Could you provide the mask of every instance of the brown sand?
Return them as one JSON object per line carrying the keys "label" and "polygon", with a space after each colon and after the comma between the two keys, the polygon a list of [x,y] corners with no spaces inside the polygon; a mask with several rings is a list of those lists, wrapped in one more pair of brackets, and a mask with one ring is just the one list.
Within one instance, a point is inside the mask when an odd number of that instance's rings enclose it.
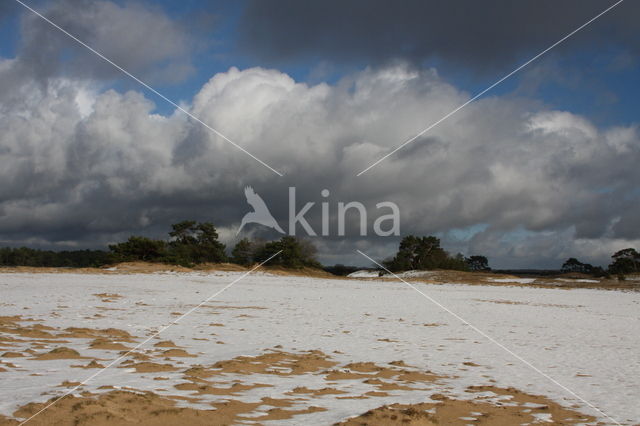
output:
{"label": "brown sand", "polygon": [[279,351],[270,352],[254,357],[240,356],[228,361],[221,361],[214,364],[211,368],[217,373],[255,374],[296,375],[315,372],[331,367],[337,364],[329,359],[329,357],[320,351],[314,350],[296,354]]}
{"label": "brown sand", "polygon": [[508,404],[500,404],[478,400],[458,400],[436,395],[431,396],[438,402],[407,405],[395,404],[374,409],[354,418],[349,419],[337,424],[343,426],[362,426],[369,425],[386,426],[399,425],[422,426],[432,426],[445,424],[454,426],[472,424],[503,426],[519,425],[536,423],[536,419],[532,414],[551,414],[554,425],[573,425],[596,421],[594,418],[564,407],[544,397],[526,394],[511,388],[505,389],[485,386],[474,391],[491,391],[499,395],[508,395],[513,397]]}
{"label": "brown sand", "polygon": [[65,347],[59,347],[50,351],[32,358],[32,359],[37,360],[48,360],[71,359],[82,359],[87,357],[81,357],[78,352],[72,349]]}
{"label": "brown sand", "polygon": [[9,351],[2,354],[1,357],[6,358],[11,358],[24,357],[25,355],[19,352],[13,352]]}
{"label": "brown sand", "polygon": [[134,361],[132,360],[142,361],[146,361],[152,359],[152,357],[146,354],[139,352],[133,352],[124,350],[119,353],[121,355],[125,355],[131,359],[125,360],[127,361],[122,362],[122,365],[132,364]]}
{"label": "brown sand", "polygon": [[[14,316],[0,316],[0,332],[27,338],[43,339],[50,339],[55,337],[48,331],[56,329],[37,323],[31,319],[25,319],[18,315]],[[16,341],[5,336],[2,341]],[[20,324],[25,322],[28,324]]]}
{"label": "brown sand", "polygon": [[182,349],[170,349],[163,352],[162,351],[162,356],[167,357],[196,357],[196,355],[191,354]]}
{"label": "brown sand", "polygon": [[130,348],[120,343],[107,339],[102,338],[98,338],[94,340],[89,345],[91,349],[108,350],[129,350]]}
{"label": "brown sand", "polygon": [[[260,403],[250,404],[237,401],[229,401],[225,403],[215,404],[215,410],[200,410],[176,407],[174,400],[160,397],[152,393],[137,393],[122,391],[112,391],[98,396],[89,395],[81,397],[68,396],[46,410],[46,414],[40,414],[29,421],[29,425],[38,426],[57,424],[63,425],[67,424],[93,426],[128,425],[153,426],[176,425],[226,425],[233,424],[239,415],[253,411]],[[14,417],[27,418],[36,413],[44,407],[46,403],[32,403],[21,408],[14,413]],[[18,425],[18,421],[0,417],[0,426]]]}
{"label": "brown sand", "polygon": [[173,386],[179,390],[195,391],[194,395],[202,395],[206,394],[213,395],[238,395],[249,390],[262,387],[271,387],[271,385],[258,383],[252,384],[248,384],[235,383],[229,387],[219,387],[194,383],[184,383]]}
{"label": "brown sand", "polygon": [[154,343],[154,347],[162,347],[160,348],[166,347],[177,348],[178,346],[173,342],[169,340],[165,341],[162,341],[155,344]]}
{"label": "brown sand", "polygon": [[95,339],[99,338],[116,340],[126,342],[132,342],[133,338],[127,331],[113,328],[103,329],[80,328],[76,327],[69,327],[64,330],[64,333],[60,334],[59,337],[64,338],[90,338]]}
{"label": "brown sand", "polygon": [[343,394],[347,392],[336,389],[327,387],[320,389],[310,389],[306,387],[297,387],[288,393],[293,394],[309,394],[315,396],[326,395]]}

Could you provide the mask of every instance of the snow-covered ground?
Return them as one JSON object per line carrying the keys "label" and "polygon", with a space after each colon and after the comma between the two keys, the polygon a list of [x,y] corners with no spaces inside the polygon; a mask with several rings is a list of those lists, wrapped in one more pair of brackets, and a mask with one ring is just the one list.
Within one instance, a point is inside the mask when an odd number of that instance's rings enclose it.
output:
{"label": "snow-covered ground", "polygon": [[511,283],[528,284],[533,283],[537,280],[534,278],[492,278],[488,279],[492,282],[501,283]]}
{"label": "snow-covered ground", "polygon": [[[427,277],[435,273],[434,271],[418,270],[409,270],[411,271],[399,272],[394,275],[402,278],[406,278]],[[348,275],[349,278],[376,278],[380,276],[381,271],[375,270],[358,270]],[[388,278],[393,276],[390,274],[384,274]]]}
{"label": "snow-covered ground", "polygon": [[[608,424],[612,422],[439,307],[402,283],[290,277],[256,274],[245,277],[141,348],[150,349],[161,340],[170,340],[198,357],[178,359],[181,366],[208,364],[242,355],[258,355],[277,345],[290,352],[318,349],[341,363],[364,361],[384,363],[398,360],[452,378],[439,385],[464,398],[466,386],[485,384],[514,387],[530,393],[547,395],[567,406],[573,405]],[[415,286],[623,425],[640,423],[640,292],[577,290],[471,285],[431,285],[415,282]],[[51,274],[0,274],[0,315],[35,319],[50,327],[118,328],[129,332],[139,342],[241,276],[238,272],[174,273],[127,275]],[[69,367],[87,360],[38,360],[23,358],[0,358],[0,362],[14,365],[0,373],[0,413],[8,415],[27,402],[43,401],[66,390],[58,387],[64,380],[80,382],[98,371]],[[329,409],[304,416],[306,424],[329,424],[390,402],[419,402],[426,398],[419,392],[392,391],[389,396],[371,399],[322,399],[313,403]],[[82,388],[91,392],[104,385],[116,385],[176,395],[181,394],[171,384],[183,382],[180,372],[141,374],[113,366],[94,378]],[[323,387],[316,376],[264,376],[259,380],[274,387],[254,389],[235,399],[252,400],[291,386]],[[119,351],[88,349],[90,339],[75,338],[63,344],[84,355],[101,358],[106,365]],[[346,381],[340,389],[350,393],[356,385]],[[118,294],[123,297],[97,297],[102,293]],[[206,395],[213,399],[224,399],[225,395]],[[26,350],[18,344],[12,351]],[[153,380],[160,375],[169,380]]]}
{"label": "snow-covered ground", "polygon": [[373,270],[358,270],[348,275],[349,278],[370,278],[379,277],[379,271]]}

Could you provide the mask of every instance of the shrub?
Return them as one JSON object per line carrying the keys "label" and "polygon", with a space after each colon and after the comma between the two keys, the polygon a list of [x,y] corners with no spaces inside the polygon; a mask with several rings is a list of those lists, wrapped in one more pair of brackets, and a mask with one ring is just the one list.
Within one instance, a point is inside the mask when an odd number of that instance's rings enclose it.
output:
{"label": "shrub", "polygon": [[384,262],[385,267],[392,271],[420,270],[441,269],[469,270],[464,258],[461,254],[452,256],[440,247],[440,240],[434,236],[418,237],[410,235],[405,237],[401,240],[397,254],[390,260]]}
{"label": "shrub", "polygon": [[253,263],[254,249],[253,245],[247,238],[243,238],[236,244],[232,251],[231,255],[231,261],[234,263],[245,266],[249,266]]}
{"label": "shrub", "polygon": [[225,251],[225,245],[218,241],[218,234],[216,229],[213,224],[208,222],[200,223],[193,221],[185,221],[172,225],[172,230],[169,234],[172,239],[169,244],[169,256],[176,262],[180,264],[202,263],[209,262],[216,263],[228,260]]}
{"label": "shrub", "polygon": [[138,260],[151,262],[158,261],[166,256],[166,242],[159,240],[154,240],[146,237],[138,236],[132,236],[125,242],[108,246],[112,255],[112,260],[117,262]]}
{"label": "shrub", "polygon": [[484,256],[477,255],[473,255],[465,259],[465,262],[469,270],[474,271],[490,271],[491,269],[488,263],[488,259]]}
{"label": "shrub", "polygon": [[305,240],[301,240],[291,236],[284,236],[280,240],[268,242],[255,253],[255,262],[264,262],[272,256],[279,252],[281,252],[268,262],[272,265],[279,265],[288,268],[299,269],[305,267],[321,268],[323,266],[316,260],[316,248],[309,242]]}
{"label": "shrub", "polygon": [[633,248],[628,248],[619,251],[612,255],[614,262],[609,267],[609,272],[616,274],[628,274],[640,272],[640,254]]}

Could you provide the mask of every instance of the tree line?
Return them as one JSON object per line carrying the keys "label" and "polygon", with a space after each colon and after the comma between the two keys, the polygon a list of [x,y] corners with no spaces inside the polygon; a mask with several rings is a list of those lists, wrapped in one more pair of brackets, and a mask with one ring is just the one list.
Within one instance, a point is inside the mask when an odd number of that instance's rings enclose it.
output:
{"label": "tree line", "polygon": [[110,256],[108,252],[103,250],[88,250],[60,251],[42,250],[24,247],[18,248],[0,248],[0,266],[21,266],[44,267],[100,267],[110,262]]}
{"label": "tree line", "polygon": [[[480,255],[473,255],[466,257],[460,253],[452,255],[442,248],[440,244],[440,239],[434,236],[424,236],[420,237],[409,235],[401,240],[397,253],[392,257],[382,262],[383,266],[393,272],[398,272],[412,270],[423,270],[444,269],[466,271],[491,271],[487,257]],[[581,262],[575,258],[570,258],[562,264],[561,273],[581,273],[591,275],[595,277],[608,277],[612,275],[616,275],[621,278],[628,274],[640,274],[640,254],[635,248],[627,248],[616,252],[612,256],[612,262],[605,268]],[[349,268],[337,264],[335,269],[339,272],[348,270]]]}
{"label": "tree line", "polygon": [[[69,267],[99,267],[120,262],[139,261],[173,264],[189,267],[200,264],[229,262],[245,266],[261,263],[278,253],[268,264],[290,268],[323,268],[318,260],[316,247],[309,241],[289,236],[273,241],[240,239],[227,255],[227,247],[219,241],[219,236],[213,223],[188,220],[171,225],[167,239],[154,239],[142,236],[131,236],[125,242],[109,245],[108,250],[70,250],[60,251],[42,250],[24,247],[16,248],[0,248],[0,266]],[[434,236],[419,236],[409,235],[402,239],[396,254],[382,262],[383,266],[391,271],[447,269],[465,271],[491,271],[487,257],[480,255],[465,256],[460,253],[453,255],[442,248],[440,239]],[[635,248],[627,248],[612,254],[612,263],[605,268],[581,262],[575,258],[570,258],[562,264],[561,272],[589,274],[598,277],[616,275],[620,278],[627,274],[640,274],[640,254]],[[349,266],[335,265],[323,269],[338,275],[345,275],[360,268]]]}
{"label": "tree line", "polygon": [[130,236],[126,241],[108,246],[109,251],[101,250],[51,251],[28,248],[0,248],[0,266],[67,267],[98,267],[121,262],[139,261],[172,264],[190,267],[200,264],[229,262],[247,266],[257,263],[261,263],[278,253],[268,264],[287,268],[322,267],[316,258],[316,248],[308,241],[288,236],[275,241],[270,241],[241,239],[233,248],[229,257],[226,252],[226,246],[219,241],[219,236],[213,223],[188,220],[171,225],[167,240],[155,239],[143,236]]}
{"label": "tree line", "polygon": [[640,254],[635,248],[627,248],[616,252],[612,256],[612,261],[605,270],[602,266],[594,266],[590,264],[581,262],[575,258],[570,258],[566,260],[562,266],[561,271],[565,273],[581,273],[595,276],[596,277],[607,277],[611,275],[616,275],[620,278],[624,278],[625,275],[632,274],[640,274]]}

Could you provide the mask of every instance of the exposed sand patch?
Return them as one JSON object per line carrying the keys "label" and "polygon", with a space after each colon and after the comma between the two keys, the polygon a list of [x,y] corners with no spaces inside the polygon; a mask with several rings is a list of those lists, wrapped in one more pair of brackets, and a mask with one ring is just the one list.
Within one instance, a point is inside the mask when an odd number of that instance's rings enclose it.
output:
{"label": "exposed sand patch", "polygon": [[121,355],[125,355],[132,359],[125,360],[122,364],[125,365],[130,364],[134,362],[133,360],[142,361],[146,361],[152,359],[152,357],[146,354],[139,352],[126,351],[122,351],[118,354]]}
{"label": "exposed sand patch", "polygon": [[326,411],[325,408],[314,406],[312,406],[307,408],[298,410],[286,410],[282,408],[274,408],[267,411],[267,414],[257,417],[252,417],[251,420],[260,421],[284,420],[289,419],[297,415],[313,413],[317,412]]}
{"label": "exposed sand patch", "polygon": [[[47,410],[46,415],[39,415],[29,421],[29,425],[40,426],[55,424],[67,424],[100,426],[121,425],[134,425],[157,426],[187,424],[192,425],[227,425],[235,423],[239,415],[253,411],[260,403],[249,404],[238,401],[229,401],[224,403],[214,404],[215,409],[209,410],[200,410],[176,407],[174,399],[164,398],[152,393],[137,393],[125,391],[112,391],[98,396],[89,394],[81,397],[69,396],[61,400]],[[40,410],[48,403],[32,403],[21,408],[14,413],[15,417],[26,419]],[[0,426],[18,425],[18,421],[0,416]]]}
{"label": "exposed sand patch", "polygon": [[172,341],[168,340],[164,341],[162,341],[155,344],[154,343],[154,347],[164,348],[165,347],[175,348],[179,347]]}
{"label": "exposed sand patch", "polygon": [[[0,333],[6,334],[0,337],[0,342],[11,347],[26,343],[30,345],[31,349],[27,349],[25,352],[34,354],[33,349],[47,349],[50,343],[59,344],[70,343],[70,339],[94,339],[89,345],[90,349],[124,350],[129,348],[119,342],[133,342],[133,337],[126,331],[114,328],[98,329],[71,327],[62,330],[44,325],[31,319],[25,319],[19,316],[0,317]],[[45,354],[32,358],[41,360],[50,359],[72,359],[78,356],[61,348],[61,352]],[[23,339],[15,338],[7,335],[13,335]],[[59,358],[63,356],[68,358]]]}
{"label": "exposed sand patch", "polygon": [[[25,319],[18,315],[13,316],[4,316],[0,317],[0,333],[4,333],[32,339],[48,339],[56,337],[48,331],[53,330],[55,329],[36,322],[32,319]],[[2,341],[15,341],[15,340],[4,335]],[[24,322],[28,324],[23,325]]]}
{"label": "exposed sand patch", "polygon": [[107,339],[102,338],[98,338],[94,340],[89,345],[91,349],[108,350],[129,350],[130,348],[120,343]]}
{"label": "exposed sand patch", "polygon": [[343,426],[353,426],[376,425],[384,426],[401,425],[421,426],[482,424],[487,425],[506,426],[541,423],[541,419],[550,419],[551,423],[559,425],[582,424],[588,422],[595,422],[594,418],[564,407],[544,397],[526,394],[511,388],[507,389],[492,387],[479,387],[471,392],[477,391],[492,392],[498,395],[510,397],[508,402],[496,402],[482,401],[481,398],[474,400],[465,400],[451,399],[441,395],[431,395],[438,402],[406,405],[398,404],[383,406],[337,424]]}
{"label": "exposed sand patch", "polygon": [[325,395],[330,395],[343,394],[347,392],[333,388],[327,387],[320,389],[310,389],[306,387],[297,387],[288,393],[291,394],[309,394],[314,396]]}
{"label": "exposed sand patch", "polygon": [[287,375],[296,375],[315,372],[328,368],[337,364],[336,362],[330,361],[328,356],[321,352],[316,350],[296,354],[278,351],[269,352],[255,357],[241,356],[228,361],[221,361],[212,365],[213,374],[227,373],[240,374],[264,374]]}
{"label": "exposed sand patch", "polygon": [[13,352],[9,351],[2,354],[1,357],[6,358],[11,358],[24,357],[25,355],[19,352]]}
{"label": "exposed sand patch", "polygon": [[84,359],[87,357],[82,357],[77,351],[66,347],[58,347],[46,353],[34,357],[31,359],[38,360],[48,360],[71,359]]}
{"label": "exposed sand patch", "polygon": [[163,352],[162,351],[162,356],[167,357],[196,357],[196,355],[191,354],[182,349],[170,349]]}
{"label": "exposed sand patch", "polygon": [[64,329],[64,333],[59,335],[59,337],[66,338],[89,338],[93,339],[102,338],[104,339],[109,338],[115,340],[126,342],[132,342],[133,338],[127,331],[115,328],[99,329],[69,327]]}
{"label": "exposed sand patch", "polygon": [[207,384],[189,383],[183,383],[174,386],[176,389],[181,390],[194,391],[196,395],[238,395],[242,393],[256,388],[265,387],[271,387],[271,385],[258,383],[252,384],[235,383],[228,387],[224,387],[212,386]]}

